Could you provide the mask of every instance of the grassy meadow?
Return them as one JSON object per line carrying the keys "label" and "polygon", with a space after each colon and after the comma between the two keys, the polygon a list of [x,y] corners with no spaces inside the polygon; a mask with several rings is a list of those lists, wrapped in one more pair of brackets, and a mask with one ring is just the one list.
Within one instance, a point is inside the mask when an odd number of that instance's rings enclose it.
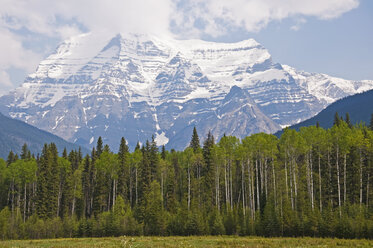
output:
{"label": "grassy meadow", "polygon": [[123,236],[112,238],[82,238],[60,239],[30,240],[20,240],[4,241],[0,242],[0,247],[79,247],[83,248],[94,247],[140,247],[195,247],[281,247],[373,247],[373,240],[358,240],[311,238],[273,238],[251,237],[223,236],[202,236],[180,237],[127,237]]}

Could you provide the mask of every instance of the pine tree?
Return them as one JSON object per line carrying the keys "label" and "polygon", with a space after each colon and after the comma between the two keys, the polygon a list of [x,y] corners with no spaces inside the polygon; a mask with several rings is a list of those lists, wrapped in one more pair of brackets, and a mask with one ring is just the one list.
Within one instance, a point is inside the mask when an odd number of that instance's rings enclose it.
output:
{"label": "pine tree", "polygon": [[58,153],[56,145],[52,142],[49,146],[50,156],[48,166],[49,173],[48,180],[48,186],[47,184],[48,190],[48,217],[56,217],[57,213],[58,202],[59,180],[59,173],[60,171],[58,167]]}
{"label": "pine tree", "polygon": [[350,128],[352,128],[352,126],[349,113],[347,112],[345,117],[345,121],[349,127]]}
{"label": "pine tree", "polygon": [[7,159],[7,163],[8,167],[11,163],[15,162],[15,156],[12,150],[11,150],[8,155]]}
{"label": "pine tree", "polygon": [[155,180],[157,175],[159,164],[159,156],[158,152],[159,152],[155,139],[154,135],[153,134],[152,139],[150,146],[149,156],[151,175],[151,181]]}
{"label": "pine tree", "polygon": [[194,127],[192,137],[190,144],[190,147],[193,148],[194,153],[195,152],[199,151],[200,147],[200,143],[198,135],[196,128],[197,127]]}
{"label": "pine tree", "polygon": [[340,118],[338,114],[338,112],[336,112],[334,118],[333,126],[334,125],[339,126],[340,122]]}
{"label": "pine tree", "polygon": [[21,159],[26,160],[26,159],[30,159],[29,154],[29,152],[28,147],[26,143],[24,143],[24,145],[22,147],[21,155]]}
{"label": "pine tree", "polygon": [[213,190],[214,178],[214,170],[213,157],[212,150],[214,146],[214,138],[210,131],[209,132],[207,138],[204,143],[203,148],[203,153],[204,163],[205,165],[202,171],[202,176],[204,176],[204,197],[208,198],[206,200],[205,198],[208,207],[213,201],[213,195],[208,193]]}
{"label": "pine tree", "polygon": [[64,159],[68,159],[67,151],[66,146],[63,151],[62,156]]}
{"label": "pine tree", "polygon": [[118,195],[120,195],[123,199],[127,199],[128,188],[127,183],[129,180],[129,167],[128,163],[129,157],[129,149],[126,143],[127,143],[124,137],[122,137],[121,140],[119,149],[118,154],[119,165],[118,174],[118,191],[117,189]]}
{"label": "pine tree", "polygon": [[369,126],[372,131],[373,131],[373,113],[371,114],[370,125]]}
{"label": "pine tree", "polygon": [[105,144],[103,149],[103,153],[104,152],[110,153],[110,151],[111,153],[110,148],[108,144]]}
{"label": "pine tree", "polygon": [[50,152],[48,147],[47,144],[45,144],[42,151],[39,161],[38,169],[38,176],[36,206],[36,210],[37,214],[40,218],[44,218],[48,217],[48,211],[47,207],[48,197],[48,188],[49,172],[49,168]]}
{"label": "pine tree", "polygon": [[97,141],[96,151],[97,157],[101,157],[100,156],[103,151],[103,142],[101,137],[100,135]]}
{"label": "pine tree", "polygon": [[161,156],[161,157],[164,161],[166,158],[166,150],[164,145],[162,145]]}
{"label": "pine tree", "polygon": [[84,159],[84,166],[82,174],[82,180],[83,194],[84,214],[87,217],[89,217],[91,212],[90,205],[90,197],[91,187],[90,183],[91,183],[90,177],[91,169],[91,163],[89,155],[85,155],[87,156]]}
{"label": "pine tree", "polygon": [[140,150],[141,148],[140,143],[138,141],[135,148],[135,152],[136,150]]}

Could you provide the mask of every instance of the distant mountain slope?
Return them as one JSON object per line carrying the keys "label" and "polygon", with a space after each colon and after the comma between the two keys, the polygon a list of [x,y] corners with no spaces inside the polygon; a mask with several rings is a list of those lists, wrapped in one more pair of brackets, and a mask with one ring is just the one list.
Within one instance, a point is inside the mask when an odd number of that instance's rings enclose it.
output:
{"label": "distant mountain slope", "polygon": [[[369,125],[370,119],[373,112],[373,90],[371,90],[366,92],[353,95],[339,100],[330,105],[325,109],[315,116],[309,119],[289,127],[293,129],[299,130],[300,127],[314,125],[319,121],[320,126],[324,128],[328,128],[332,127],[334,120],[334,116],[336,112],[345,119],[346,113],[349,113],[351,122],[353,124],[363,122]],[[279,134],[283,131],[276,133]]]}
{"label": "distant mountain slope", "polygon": [[[52,143],[52,142],[56,144],[59,152],[62,152],[65,147],[69,151],[73,149],[79,149],[78,146],[68,142],[57,136],[37,128],[18,120],[12,119],[0,114],[0,157],[6,158],[11,150],[14,152],[19,154],[24,143],[27,144],[31,152],[35,154],[40,153],[43,147],[44,143]],[[82,148],[82,153],[87,153],[88,149]]]}

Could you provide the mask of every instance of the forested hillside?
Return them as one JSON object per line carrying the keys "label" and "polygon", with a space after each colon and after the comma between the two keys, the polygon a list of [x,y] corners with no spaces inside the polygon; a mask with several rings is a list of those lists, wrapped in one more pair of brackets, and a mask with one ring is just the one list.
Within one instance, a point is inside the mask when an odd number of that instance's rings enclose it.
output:
{"label": "forested hillside", "polygon": [[31,157],[25,145],[19,159],[10,154],[8,161],[0,160],[0,237],[4,239],[19,238],[72,237],[134,235],[215,235],[226,234],[276,236],[325,236],[349,238],[373,238],[372,176],[373,172],[373,134],[372,127],[350,125],[338,117],[333,127],[327,130],[314,126],[301,128],[299,132],[287,128],[281,137],[262,133],[252,135],[240,140],[235,137],[224,136],[217,144],[212,135],[208,134],[201,148],[197,130],[194,130],[189,148],[181,151],[158,149],[154,138],[142,145],[138,144],[133,152],[129,151],[126,140],[122,137],[119,151],[113,151],[99,139],[91,154],[84,157],[78,151],[65,152],[59,158],[55,144],[45,145],[39,158]]}
{"label": "forested hillside", "polygon": [[[61,150],[65,147],[70,150],[79,148],[78,146],[68,142],[57,136],[32,126],[21,121],[9,118],[0,113],[0,158],[6,158],[9,152],[12,151],[16,153],[21,153],[21,148],[24,143],[27,143],[28,147],[31,152],[35,154],[40,153],[43,147],[44,143],[55,143],[57,147]],[[82,148],[83,153],[88,153],[87,148]]]}
{"label": "forested hillside", "polygon": [[[348,120],[351,124],[364,123],[368,124],[370,120],[373,109],[373,90],[371,90],[366,92],[353,95],[339,100],[330,105],[315,116],[309,119],[292,126],[290,128],[298,130],[301,127],[314,125],[318,122],[320,126],[324,128],[328,128],[332,127],[333,123],[333,116],[337,113],[345,119],[348,114]],[[279,135],[283,132],[279,132],[278,135]]]}

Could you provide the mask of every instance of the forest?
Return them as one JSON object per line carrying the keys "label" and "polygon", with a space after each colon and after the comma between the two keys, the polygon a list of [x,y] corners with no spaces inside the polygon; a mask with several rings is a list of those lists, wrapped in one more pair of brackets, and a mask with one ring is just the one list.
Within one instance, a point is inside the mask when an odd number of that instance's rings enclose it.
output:
{"label": "forest", "polygon": [[286,127],[280,138],[270,134],[258,133],[241,139],[224,135],[217,143],[210,132],[202,143],[195,127],[191,137],[190,145],[183,151],[167,150],[163,147],[158,147],[154,138],[142,144],[138,143],[134,151],[129,151],[126,140],[122,137],[119,151],[113,151],[99,138],[90,155],[83,155],[81,150],[63,151],[60,156],[55,144],[45,144],[40,154],[32,155],[25,144],[20,155],[9,152],[7,161],[0,159],[0,239],[31,239],[69,237],[95,237],[129,235],[150,235],[154,236],[183,235],[245,235],[298,237],[302,236],[352,238],[373,238],[373,179],[373,117],[369,126],[362,124],[351,125],[348,115],[344,118],[335,114],[333,127],[324,129],[318,125],[301,128],[299,132]]}

